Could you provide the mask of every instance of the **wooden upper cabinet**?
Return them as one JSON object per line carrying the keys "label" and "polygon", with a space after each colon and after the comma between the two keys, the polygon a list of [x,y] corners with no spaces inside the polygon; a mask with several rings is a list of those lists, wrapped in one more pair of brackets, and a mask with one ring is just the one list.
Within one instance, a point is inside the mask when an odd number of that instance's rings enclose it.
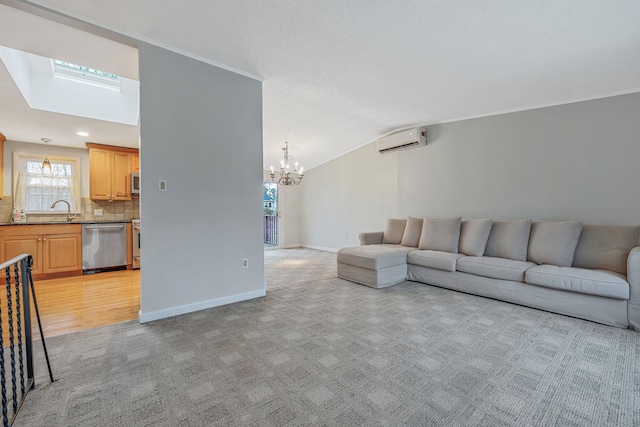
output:
{"label": "wooden upper cabinet", "polygon": [[111,173],[112,181],[112,196],[114,200],[131,200],[131,185],[130,181],[131,167],[131,153],[114,152],[112,154],[112,163],[111,161],[112,169]]}
{"label": "wooden upper cabinet", "polygon": [[90,199],[109,199],[111,194],[111,152],[107,150],[95,149],[90,149],[89,154],[90,193]]}
{"label": "wooden upper cabinet", "polygon": [[131,188],[130,175],[132,171],[133,161],[133,156],[138,156],[138,150],[90,143],[86,143],[89,151],[90,193],[90,198],[94,200],[131,200]]}
{"label": "wooden upper cabinet", "polygon": [[140,172],[139,155],[138,153],[134,153],[133,155],[132,153],[132,172]]}
{"label": "wooden upper cabinet", "polygon": [[6,140],[5,136],[0,132],[0,199],[4,198],[3,197],[3,165],[4,161],[3,157],[4,147],[4,143]]}

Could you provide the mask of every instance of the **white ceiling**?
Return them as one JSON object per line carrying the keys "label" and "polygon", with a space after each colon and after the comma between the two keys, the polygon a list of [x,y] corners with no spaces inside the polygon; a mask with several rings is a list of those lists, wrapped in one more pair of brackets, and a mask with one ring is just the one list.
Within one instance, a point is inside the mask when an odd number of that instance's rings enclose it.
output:
{"label": "white ceiling", "polygon": [[[98,37],[0,4],[0,14],[2,21],[0,28],[0,45],[9,47],[44,56],[84,65],[137,80],[138,76],[137,50],[133,48]],[[0,130],[9,140],[36,143],[40,143],[43,137],[52,139],[52,145],[85,148],[86,141],[137,148],[139,143],[139,130],[137,126],[133,126],[34,109],[31,109],[13,80],[4,64],[0,60]],[[76,131],[84,131],[90,133],[89,137],[77,136]]]}
{"label": "white ceiling", "polygon": [[[191,0],[185,3],[166,0],[111,1],[39,0],[30,2],[135,38],[182,51],[264,78],[264,166],[278,165],[283,141],[289,141],[292,156],[308,169],[396,129],[412,125],[429,124],[640,91],[640,3],[636,0],[527,0],[506,2],[502,0],[379,0],[343,1],[255,0],[233,1]],[[83,52],[92,58],[102,51]]]}

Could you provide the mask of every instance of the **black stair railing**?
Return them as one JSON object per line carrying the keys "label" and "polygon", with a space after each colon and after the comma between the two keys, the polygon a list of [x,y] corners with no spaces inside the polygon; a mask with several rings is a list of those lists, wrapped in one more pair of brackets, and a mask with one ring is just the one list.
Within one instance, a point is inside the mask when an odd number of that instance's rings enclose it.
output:
{"label": "black stair railing", "polygon": [[[2,424],[6,427],[12,424],[29,391],[35,388],[33,358],[33,345],[31,325],[31,300],[36,314],[42,343],[51,381],[54,381],[45,341],[40,319],[31,271],[33,260],[31,255],[24,254],[0,264],[0,271],[4,270],[5,276],[6,298],[0,298],[0,366],[2,410]],[[28,292],[31,291],[31,299]]]}

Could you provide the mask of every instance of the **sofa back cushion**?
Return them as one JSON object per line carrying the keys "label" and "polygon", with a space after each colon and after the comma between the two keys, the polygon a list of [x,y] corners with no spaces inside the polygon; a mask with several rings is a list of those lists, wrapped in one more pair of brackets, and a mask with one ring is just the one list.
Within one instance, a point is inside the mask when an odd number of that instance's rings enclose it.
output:
{"label": "sofa back cushion", "polygon": [[422,231],[419,243],[419,250],[425,250],[443,251],[457,254],[460,235],[461,217],[454,218],[425,218],[423,222]]}
{"label": "sofa back cushion", "polygon": [[402,240],[406,224],[407,219],[398,219],[388,218],[386,228],[383,234],[382,244],[400,244]]}
{"label": "sofa back cushion", "polygon": [[602,269],[616,272],[623,275],[627,276],[627,260],[630,250],[634,247],[638,245],[640,236],[640,226],[622,226],[596,225],[584,224],[577,246],[573,262],[573,266],[578,267],[596,269]]}
{"label": "sofa back cushion", "polygon": [[483,256],[492,225],[493,221],[489,219],[462,220],[459,245],[459,252],[471,256]]}
{"label": "sofa back cushion", "polygon": [[494,220],[487,243],[484,255],[487,256],[504,258],[521,261],[526,261],[528,244],[531,228],[531,220]]}
{"label": "sofa back cushion", "polygon": [[569,267],[572,265],[575,251],[582,228],[582,222],[560,222],[536,221],[532,223],[529,242],[527,259],[538,264],[549,264],[564,267]]}
{"label": "sofa back cushion", "polygon": [[418,247],[422,229],[423,223],[423,219],[419,218],[415,218],[409,217],[407,220],[403,236],[401,242],[401,246]]}

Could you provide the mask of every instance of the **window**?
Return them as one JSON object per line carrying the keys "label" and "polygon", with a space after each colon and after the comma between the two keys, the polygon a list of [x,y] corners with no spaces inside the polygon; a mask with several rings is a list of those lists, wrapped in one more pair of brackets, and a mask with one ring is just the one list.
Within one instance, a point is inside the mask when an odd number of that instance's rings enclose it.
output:
{"label": "window", "polygon": [[72,212],[80,212],[81,201],[80,194],[80,158],[48,156],[52,168],[43,168],[42,164],[45,156],[40,154],[14,153],[13,165],[14,175],[14,209],[22,210],[26,213],[50,214],[54,211],[67,212],[67,205],[59,202],[53,211],[50,206],[57,200],[65,200],[70,203]]}
{"label": "window", "polygon": [[119,91],[120,89],[120,77],[114,74],[105,72],[87,67],[74,64],[63,61],[51,59],[53,71],[53,75],[57,77],[114,90]]}

